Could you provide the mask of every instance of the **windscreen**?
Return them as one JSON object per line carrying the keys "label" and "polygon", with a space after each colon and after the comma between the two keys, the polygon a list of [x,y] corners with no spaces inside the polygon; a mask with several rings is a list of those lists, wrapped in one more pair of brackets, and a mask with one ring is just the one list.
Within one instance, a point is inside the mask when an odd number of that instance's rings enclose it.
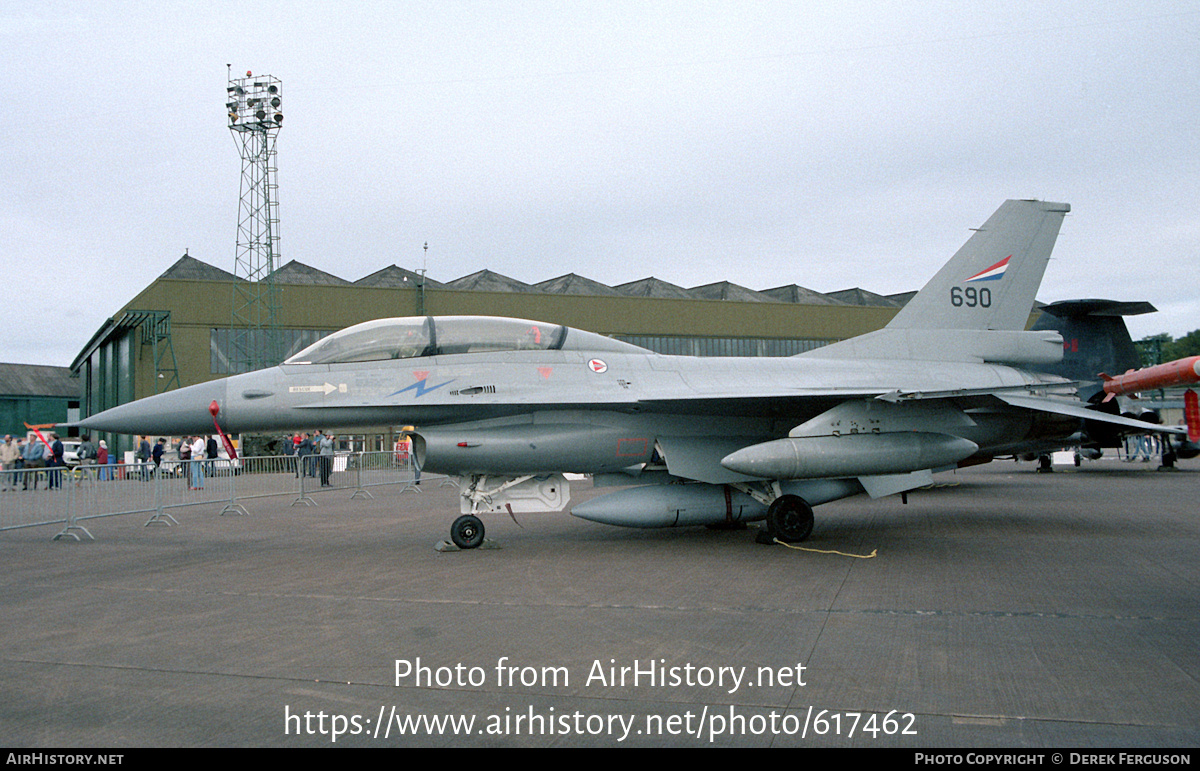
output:
{"label": "windscreen", "polygon": [[430,346],[429,319],[425,317],[378,319],[353,326],[327,336],[288,359],[285,364],[324,364],[374,361],[409,358],[428,355]]}

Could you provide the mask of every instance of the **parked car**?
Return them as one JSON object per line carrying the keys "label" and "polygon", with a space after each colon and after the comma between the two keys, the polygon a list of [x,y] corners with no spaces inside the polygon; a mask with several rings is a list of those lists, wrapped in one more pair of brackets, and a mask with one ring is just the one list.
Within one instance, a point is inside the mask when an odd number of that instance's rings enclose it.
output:
{"label": "parked car", "polygon": [[81,444],[81,440],[69,439],[61,439],[63,447],[63,462],[68,467],[73,468],[79,465],[78,451]]}

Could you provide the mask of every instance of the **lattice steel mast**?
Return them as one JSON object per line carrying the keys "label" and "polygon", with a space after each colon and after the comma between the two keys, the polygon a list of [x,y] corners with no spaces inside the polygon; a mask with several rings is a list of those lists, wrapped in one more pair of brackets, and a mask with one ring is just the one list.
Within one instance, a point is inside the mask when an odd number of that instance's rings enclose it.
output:
{"label": "lattice steel mast", "polygon": [[279,262],[279,212],[276,155],[276,138],[283,119],[281,81],[269,75],[254,77],[249,70],[244,78],[229,77],[227,108],[230,129],[240,150],[242,165],[233,294],[229,362],[234,372],[247,371],[277,364],[283,357],[277,322],[280,300],[274,274]]}

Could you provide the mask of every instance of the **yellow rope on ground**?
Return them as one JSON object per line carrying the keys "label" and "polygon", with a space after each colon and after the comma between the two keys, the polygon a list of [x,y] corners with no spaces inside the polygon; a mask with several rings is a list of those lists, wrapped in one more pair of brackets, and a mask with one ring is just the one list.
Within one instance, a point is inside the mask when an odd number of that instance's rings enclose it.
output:
{"label": "yellow rope on ground", "polygon": [[877,556],[877,549],[873,550],[869,555],[863,555],[851,554],[835,550],[822,550],[806,547],[800,547],[785,542],[775,537],[774,542],[791,549],[806,551],[824,554],[832,554],[854,558],[863,559],[870,559]]}

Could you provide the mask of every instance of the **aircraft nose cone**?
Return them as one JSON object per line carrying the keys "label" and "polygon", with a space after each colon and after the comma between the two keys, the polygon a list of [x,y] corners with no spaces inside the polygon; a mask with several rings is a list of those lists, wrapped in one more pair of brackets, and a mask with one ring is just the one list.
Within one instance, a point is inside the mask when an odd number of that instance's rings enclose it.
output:
{"label": "aircraft nose cone", "polygon": [[183,434],[210,433],[212,429],[212,416],[209,409],[214,400],[223,409],[226,402],[226,380],[219,380],[195,385],[142,399],[107,410],[82,420],[79,425],[83,428],[126,434],[178,435]]}

